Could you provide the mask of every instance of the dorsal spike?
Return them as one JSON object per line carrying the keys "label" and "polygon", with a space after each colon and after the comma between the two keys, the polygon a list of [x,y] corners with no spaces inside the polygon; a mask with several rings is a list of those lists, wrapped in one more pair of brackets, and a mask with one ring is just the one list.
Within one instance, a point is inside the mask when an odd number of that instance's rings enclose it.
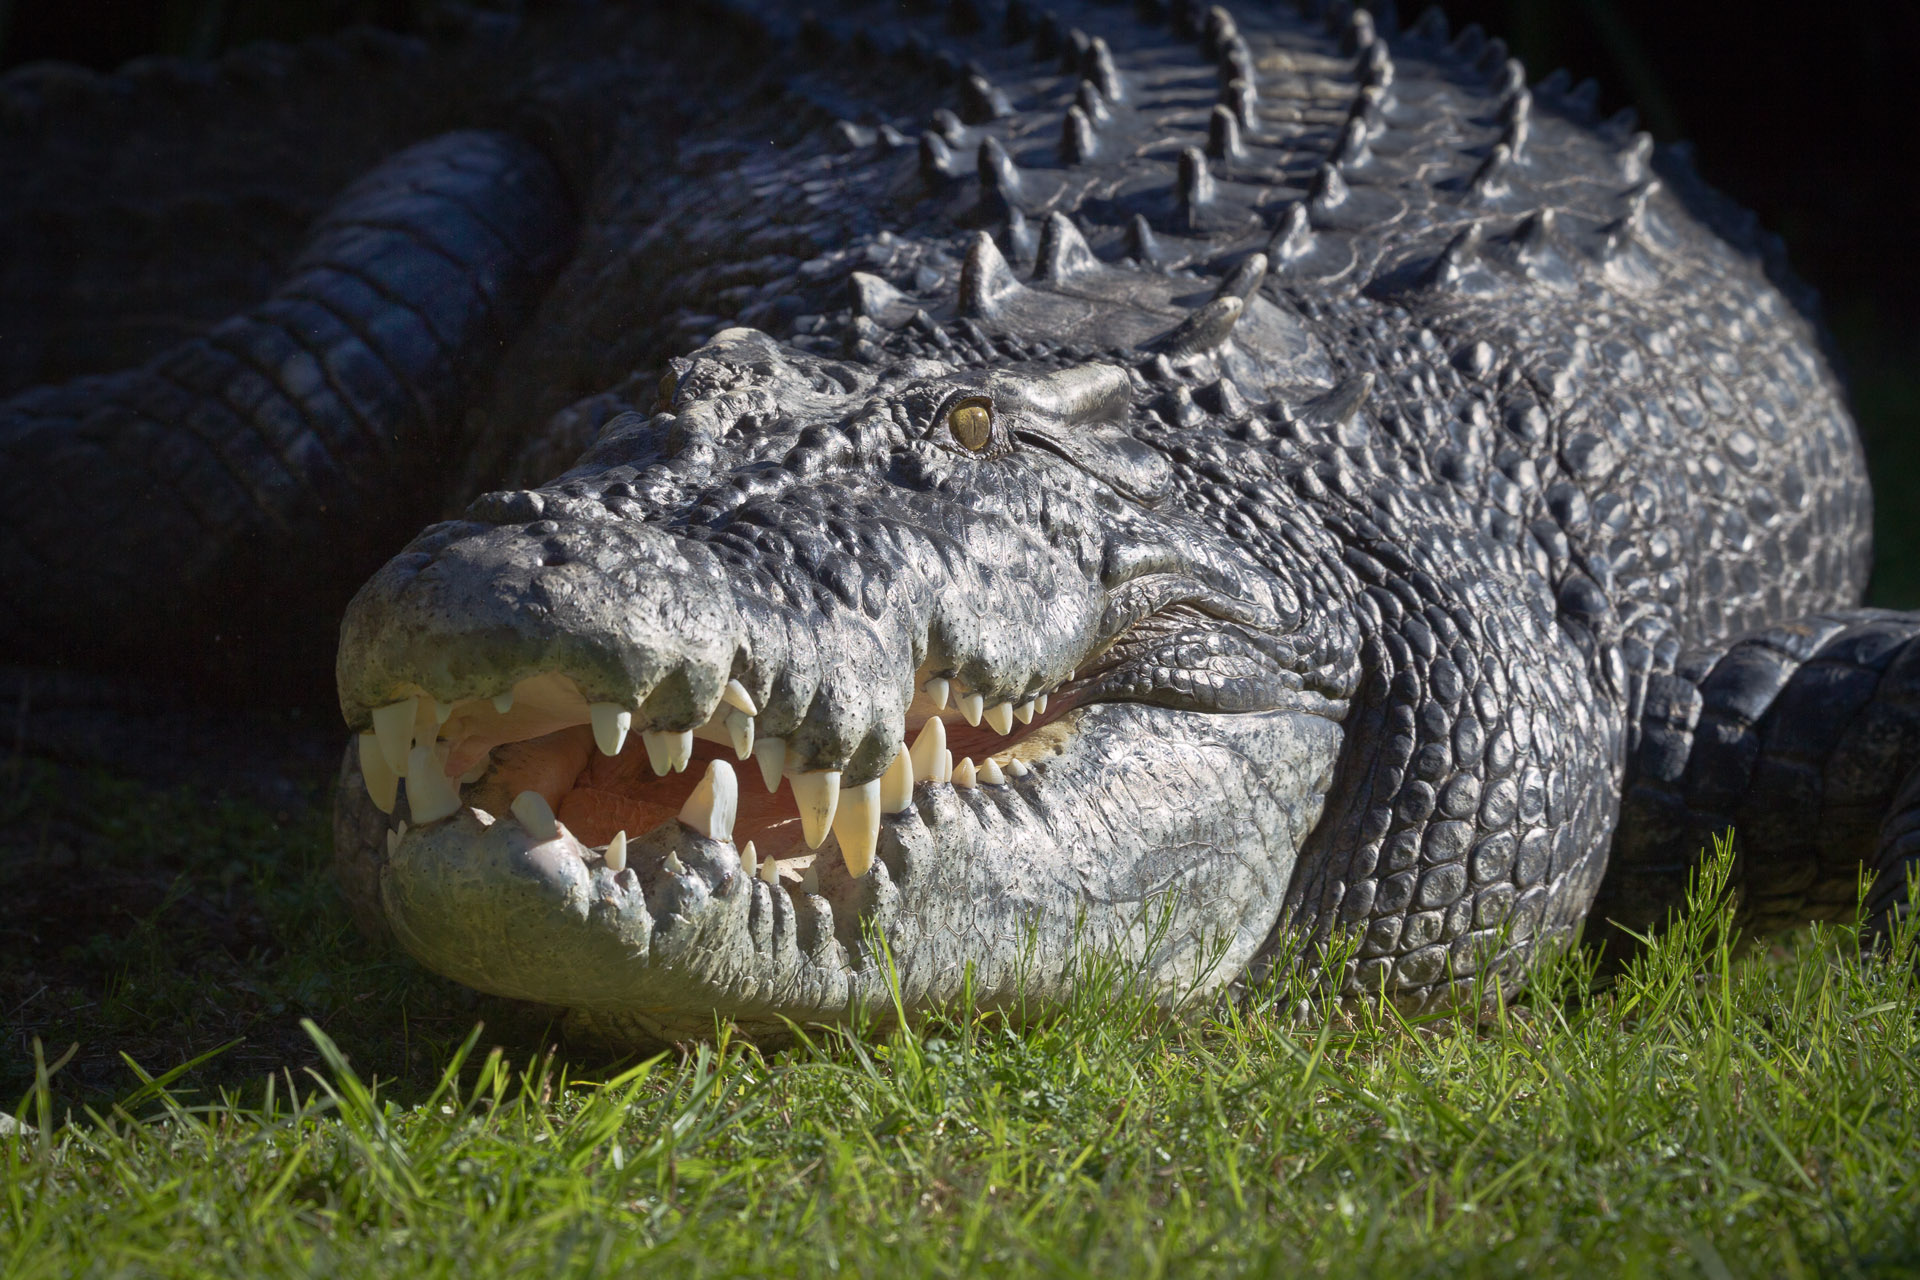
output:
{"label": "dorsal spike", "polygon": [[953,176],[952,151],[938,133],[929,131],[921,135],[919,146],[919,168],[923,178],[930,183],[940,184]]}
{"label": "dorsal spike", "polygon": [[1462,28],[1449,47],[1449,52],[1456,57],[1469,62],[1477,61],[1484,50],[1486,42],[1484,30],[1478,23],[1470,23]]}
{"label": "dorsal spike", "polygon": [[1180,152],[1178,162],[1178,202],[1184,209],[1193,210],[1210,203],[1214,197],[1214,183],[1204,155],[1199,148],[1187,147]]}
{"label": "dorsal spike", "polygon": [[951,147],[957,147],[965,144],[967,137],[967,128],[956,113],[946,108],[939,108],[932,113],[930,128],[936,133]]}
{"label": "dorsal spike", "polygon": [[1217,67],[1218,77],[1222,84],[1238,78],[1252,84],[1256,81],[1255,66],[1251,51],[1245,40],[1237,34],[1224,43],[1218,58]]}
{"label": "dorsal spike", "polygon": [[1475,222],[1455,236],[1422,276],[1421,284],[1444,289],[1454,286],[1479,257],[1484,246],[1484,229],[1481,223]]}
{"label": "dorsal spike", "polygon": [[1257,94],[1252,84],[1247,80],[1235,78],[1223,85],[1219,97],[1219,103],[1229,109],[1242,128],[1254,128],[1257,118]]}
{"label": "dorsal spike", "polygon": [[1538,82],[1537,89],[1542,96],[1552,99],[1564,96],[1572,82],[1571,74],[1565,67],[1559,67],[1554,69]]}
{"label": "dorsal spike", "polygon": [[1532,114],[1532,94],[1523,84],[1505,96],[1501,104],[1498,115],[1499,120],[1504,123],[1527,119]]}
{"label": "dorsal spike", "polygon": [[1060,50],[1060,65],[1063,73],[1074,73],[1084,63],[1091,45],[1091,39],[1084,30],[1076,27],[1069,29],[1066,42]]}
{"label": "dorsal spike", "polygon": [[1309,203],[1313,211],[1323,211],[1335,209],[1346,202],[1350,194],[1348,186],[1335,166],[1327,163],[1317,173],[1309,194]]}
{"label": "dorsal spike", "polygon": [[1470,188],[1474,195],[1482,199],[1493,199],[1506,194],[1509,189],[1506,172],[1513,159],[1512,150],[1506,142],[1496,144],[1471,178]]}
{"label": "dorsal spike", "polygon": [[1157,238],[1144,216],[1136,213],[1131,218],[1128,225],[1128,257],[1141,264],[1156,265],[1162,260],[1163,254]]}
{"label": "dorsal spike", "polygon": [[1003,241],[1016,261],[1032,261],[1036,254],[1038,237],[1020,209],[1010,206],[1002,236]]}
{"label": "dorsal spike", "polygon": [[1227,340],[1246,306],[1245,302],[1236,296],[1214,298],[1192,313],[1162,339],[1158,345],[1173,359],[1201,354],[1219,346]]}
{"label": "dorsal spike", "polygon": [[856,313],[877,320],[899,306],[910,306],[906,295],[884,279],[866,272],[856,271],[849,274],[849,284]]}
{"label": "dorsal spike", "polygon": [[1206,150],[1208,155],[1217,159],[1238,159],[1245,153],[1240,140],[1239,123],[1235,115],[1227,106],[1216,104],[1212,109],[1209,120],[1209,136]]}
{"label": "dorsal spike", "polygon": [[1654,140],[1650,134],[1643,131],[1633,135],[1631,142],[1621,151],[1620,162],[1623,177],[1630,182],[1639,182],[1647,177],[1654,148]]}
{"label": "dorsal spike", "polygon": [[1032,33],[1033,52],[1036,59],[1048,60],[1057,56],[1066,38],[1064,26],[1056,15],[1048,11],[1035,23]]}
{"label": "dorsal spike", "polygon": [[1075,103],[1097,128],[1111,121],[1112,114],[1107,105],[1106,101],[1092,82],[1082,79],[1076,92]]}
{"label": "dorsal spike", "polygon": [[1209,58],[1219,58],[1228,42],[1238,36],[1237,24],[1229,11],[1224,6],[1214,5],[1207,10],[1201,34],[1202,53]]}
{"label": "dorsal spike", "polygon": [[1299,407],[1294,416],[1297,421],[1324,429],[1343,426],[1355,417],[1370,396],[1374,380],[1372,372],[1365,372],[1343,380],[1326,392],[1308,401]]}
{"label": "dorsal spike", "polygon": [[982,123],[1011,116],[1014,110],[1004,92],[981,75],[975,74],[967,77],[963,84],[963,118],[973,123]]}
{"label": "dorsal spike", "polygon": [[1386,41],[1376,40],[1366,48],[1359,60],[1357,73],[1363,85],[1382,88],[1390,86],[1394,80],[1395,68]]}
{"label": "dorsal spike", "polygon": [[1649,201],[1661,191],[1661,184],[1658,179],[1648,179],[1627,192],[1628,211],[1626,215],[1637,229],[1644,228]]}
{"label": "dorsal spike", "polygon": [[1498,145],[1506,149],[1512,161],[1519,162],[1525,158],[1524,154],[1527,141],[1530,136],[1530,123],[1527,117],[1522,116],[1515,119],[1506,126],[1498,141]]}
{"label": "dorsal spike", "polygon": [[1499,76],[1494,85],[1494,92],[1504,98],[1508,99],[1525,92],[1526,78],[1524,64],[1517,58],[1508,58],[1503,65]]}
{"label": "dorsal spike", "polygon": [[1221,283],[1214,293],[1215,298],[1232,296],[1248,302],[1267,274],[1269,263],[1266,253],[1255,252],[1242,261]]}
{"label": "dorsal spike", "polygon": [[1077,104],[1069,107],[1064,117],[1061,141],[1061,151],[1063,159],[1068,165],[1084,163],[1093,157],[1097,143],[1096,133],[1086,113]]}
{"label": "dorsal spike", "polygon": [[1450,34],[1449,24],[1445,14],[1438,5],[1430,5],[1422,13],[1409,30],[1408,34],[1414,37],[1434,44],[1443,45],[1448,42]]}
{"label": "dorsal spike", "polygon": [[1536,258],[1550,247],[1556,231],[1556,215],[1552,207],[1545,207],[1527,216],[1516,228],[1513,234],[1513,241],[1522,259]]}
{"label": "dorsal spike", "polygon": [[1504,40],[1498,37],[1492,37],[1488,41],[1477,62],[1477,69],[1487,76],[1492,77],[1503,73],[1505,65],[1510,56],[1509,48]]}
{"label": "dorsal spike", "polygon": [[1619,145],[1625,145],[1631,141],[1638,127],[1638,112],[1630,105],[1621,109],[1600,124],[1599,131]]}
{"label": "dorsal spike", "polygon": [[1341,137],[1332,154],[1329,163],[1343,170],[1364,166],[1371,157],[1368,128],[1363,118],[1349,117],[1342,131]]}
{"label": "dorsal spike", "polygon": [[1367,10],[1355,10],[1349,19],[1341,35],[1341,52],[1348,56],[1359,54],[1375,42],[1377,38],[1373,16]]}
{"label": "dorsal spike", "polygon": [[1306,204],[1302,202],[1294,204],[1277,224],[1267,246],[1267,254],[1272,263],[1284,265],[1306,254],[1312,248],[1313,234]]}
{"label": "dorsal spike", "polygon": [[962,266],[959,290],[959,310],[964,317],[989,318],[1001,313],[1005,300],[1023,289],[991,235],[984,232],[976,232]]}
{"label": "dorsal spike", "polygon": [[1022,184],[1019,172],[999,139],[991,136],[981,142],[977,155],[977,171],[982,190],[982,203],[997,212],[1015,208],[1021,194]]}
{"label": "dorsal spike", "polygon": [[1036,261],[1035,278],[1052,283],[1062,282],[1097,268],[1099,263],[1083,236],[1071,220],[1063,213],[1057,211],[1048,215],[1042,227]]}
{"label": "dorsal spike", "polygon": [[1104,38],[1096,36],[1092,38],[1081,64],[1082,77],[1091,82],[1107,101],[1120,102],[1125,98],[1124,88],[1110,49]]}
{"label": "dorsal spike", "polygon": [[1598,81],[1590,77],[1581,81],[1562,96],[1562,107],[1580,123],[1590,123],[1596,118],[1599,95]]}

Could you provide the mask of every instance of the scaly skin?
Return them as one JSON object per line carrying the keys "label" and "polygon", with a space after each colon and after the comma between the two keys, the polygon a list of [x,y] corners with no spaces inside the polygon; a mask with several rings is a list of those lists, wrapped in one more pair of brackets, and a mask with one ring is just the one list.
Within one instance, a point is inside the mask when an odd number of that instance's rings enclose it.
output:
{"label": "scaly skin", "polygon": [[[468,420],[476,457],[509,457],[512,481],[424,532],[359,591],[342,624],[336,675],[352,748],[337,816],[342,870],[359,913],[437,970],[484,989],[568,1007],[579,1033],[632,1044],[706,1033],[721,1015],[755,1036],[889,1006],[892,973],[909,1016],[962,997],[1038,1013],[1061,1002],[1087,949],[1120,953],[1170,1001],[1284,964],[1411,1005],[1520,977],[1538,950],[1596,919],[1657,925],[1705,833],[1753,819],[1742,871],[1756,928],[1837,912],[1861,867],[1904,867],[1920,752],[1920,628],[1906,616],[1852,612],[1866,575],[1869,499],[1859,446],[1812,324],[1773,254],[1683,167],[1552,80],[1531,90],[1501,48],[1433,21],[1385,34],[1366,16],[1063,8],[1061,21],[964,4],[939,21],[847,6],[803,24],[749,5],[726,11],[722,42],[749,31],[758,80],[713,91],[722,108],[659,166],[643,118],[626,118],[592,161],[577,247]],[[833,798],[839,818],[803,835],[799,809]],[[1845,814],[1817,850],[1792,831]],[[701,26],[678,49],[688,64],[711,55]],[[943,81],[947,110],[924,125],[925,91]]]}

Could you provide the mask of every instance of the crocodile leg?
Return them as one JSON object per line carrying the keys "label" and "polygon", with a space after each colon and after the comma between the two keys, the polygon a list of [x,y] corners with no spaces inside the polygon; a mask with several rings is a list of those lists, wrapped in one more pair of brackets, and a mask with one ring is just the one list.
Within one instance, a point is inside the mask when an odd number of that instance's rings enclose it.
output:
{"label": "crocodile leg", "polygon": [[1689,873],[1712,838],[1730,828],[1735,832],[1740,926],[1758,937],[1813,920],[1843,919],[1853,911],[1863,867],[1879,877],[1870,905],[1878,912],[1904,898],[1905,878],[1914,866],[1920,814],[1920,614],[1852,609],[1825,613],[1741,638],[1727,647],[1684,656],[1668,671],[1651,676],[1607,877],[1593,910],[1589,936],[1605,939],[1616,959],[1632,945],[1621,931],[1657,928],[1683,902]]}

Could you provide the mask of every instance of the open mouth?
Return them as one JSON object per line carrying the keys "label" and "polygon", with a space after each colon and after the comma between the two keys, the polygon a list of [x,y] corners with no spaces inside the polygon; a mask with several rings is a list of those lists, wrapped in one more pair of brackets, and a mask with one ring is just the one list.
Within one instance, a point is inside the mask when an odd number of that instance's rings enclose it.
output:
{"label": "open mouth", "polygon": [[[1022,778],[1058,749],[1061,734],[1042,732],[1076,705],[1072,678],[1059,690],[990,705],[953,673],[924,669],[900,726],[900,748],[882,777],[844,787],[840,770],[788,772],[786,742],[756,733],[757,708],[744,686],[734,679],[705,725],[679,733],[631,730],[631,713],[608,703],[590,704],[570,677],[555,672],[522,680],[500,695],[440,704],[422,691],[375,711],[373,731],[360,735],[360,772],[376,805],[392,814],[401,776],[407,779],[408,818],[416,829],[470,809],[483,826],[510,814],[537,837],[556,838],[562,830],[614,872],[624,869],[627,840],[676,817],[703,837],[737,844],[745,872],[768,882],[801,882],[830,834],[850,876],[858,878],[871,867],[881,818],[910,808],[916,782],[970,789]],[[403,820],[389,834],[390,845],[403,837],[409,824]]]}

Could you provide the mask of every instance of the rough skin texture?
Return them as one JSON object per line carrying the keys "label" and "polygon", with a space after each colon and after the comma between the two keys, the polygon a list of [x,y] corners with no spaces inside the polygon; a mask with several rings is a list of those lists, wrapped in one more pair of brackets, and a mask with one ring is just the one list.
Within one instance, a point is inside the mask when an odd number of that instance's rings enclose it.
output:
{"label": "rough skin texture", "polygon": [[[703,1032],[721,1014],[754,1034],[888,1004],[891,971],[908,1014],[961,997],[1043,1011],[1067,988],[1084,948],[1117,949],[1171,999],[1284,964],[1411,1005],[1516,978],[1545,943],[1659,925],[1711,833],[1738,829],[1745,918],[1757,932],[1849,910],[1863,865],[1891,910],[1920,841],[1920,621],[1857,608],[1868,564],[1869,497],[1860,449],[1806,299],[1765,237],[1626,120],[1594,121],[1589,90],[1527,79],[1497,40],[1350,10],[955,3],[940,7],[716,6],[665,33],[649,12],[548,15],[486,55],[503,86],[479,124],[386,163],[403,186],[423,155],[496,157],[458,202],[492,237],[416,195],[421,239],[492,245],[498,306],[462,330],[446,284],[395,268],[364,296],[326,295],[335,317],[424,315],[443,355],[407,357],[391,326],[346,322],[306,347],[365,348],[391,458],[453,501],[504,482],[421,534],[355,596],[339,635],[340,705],[361,742],[344,763],[338,825],[342,873],[361,919],[463,982],[571,1008],[578,1032],[631,1043]],[[217,369],[176,377],[182,356],[334,286],[298,275],[259,308],[124,375],[24,393],[0,406],[8,489],[0,556],[10,584],[43,584],[69,512],[35,508],[40,488],[84,489],[99,464],[61,443],[77,434],[153,478],[155,497],[92,519],[133,540],[170,493],[189,506],[218,478],[131,458],[115,441],[202,442],[244,480],[254,464],[209,436],[196,394],[225,405],[234,441],[276,438]],[[735,844],[673,818],[708,759],[725,760],[731,679],[790,777],[831,775],[843,807],[864,802],[950,690],[1026,711],[1017,728],[959,743],[1019,765],[997,781],[927,775],[879,819],[870,871],[839,832],[769,881]],[[326,544],[329,472],[287,451],[262,509],[303,556]],[[459,796],[406,826],[370,801],[360,768],[397,740]],[[226,540],[248,517],[202,519],[205,555],[181,569],[195,589],[258,570]],[[26,653],[106,588],[60,582],[7,642]],[[638,739],[695,732],[694,769],[651,781]],[[587,727],[590,703],[625,712],[635,742],[613,756]],[[102,643],[123,646],[160,606],[131,596]],[[352,416],[309,395],[299,412],[321,436]],[[359,259],[310,248],[301,261],[361,279]],[[289,389],[295,357],[261,350],[258,373]],[[559,827],[512,808],[523,789],[544,793]],[[137,389],[162,377],[187,394],[169,409]],[[373,713],[417,697],[383,739]],[[471,33],[431,57],[474,58]]]}

